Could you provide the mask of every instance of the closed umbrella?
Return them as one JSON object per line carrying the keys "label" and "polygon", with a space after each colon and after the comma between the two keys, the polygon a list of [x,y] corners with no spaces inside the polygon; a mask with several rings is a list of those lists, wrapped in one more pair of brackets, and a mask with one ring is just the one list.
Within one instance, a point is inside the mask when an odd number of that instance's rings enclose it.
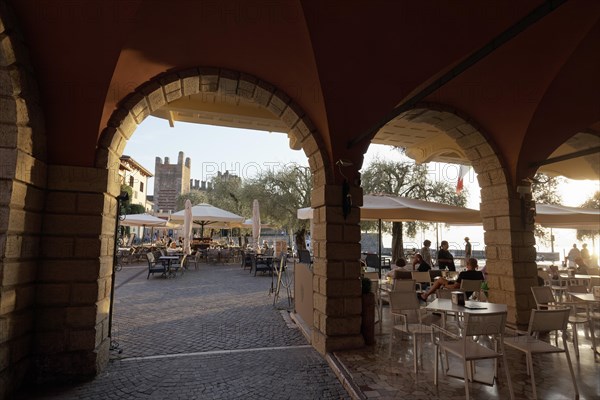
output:
{"label": "closed umbrella", "polygon": [[252,229],[253,237],[256,249],[258,251],[261,229],[260,212],[259,203],[257,199],[253,200],[252,217]]}
{"label": "closed umbrella", "polygon": [[192,217],[192,206],[191,202],[188,198],[185,203],[184,216],[184,227],[183,231],[184,235],[184,246],[183,250],[184,254],[189,255],[191,254],[191,247],[192,225],[193,224]]}

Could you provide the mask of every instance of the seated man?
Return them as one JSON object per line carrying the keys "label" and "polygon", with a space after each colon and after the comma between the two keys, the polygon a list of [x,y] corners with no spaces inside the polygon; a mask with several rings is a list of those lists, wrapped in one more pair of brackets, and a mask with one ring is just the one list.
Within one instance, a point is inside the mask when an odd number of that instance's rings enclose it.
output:
{"label": "seated man", "polygon": [[[429,295],[436,292],[439,288],[443,287],[447,289],[455,290],[460,288],[462,280],[485,280],[482,272],[477,270],[478,264],[478,260],[474,258],[470,258],[467,262],[467,270],[460,272],[456,282],[452,281],[449,281],[442,277],[436,280],[434,284],[424,293],[417,295],[420,300],[426,301]],[[468,298],[472,293],[466,293]]]}

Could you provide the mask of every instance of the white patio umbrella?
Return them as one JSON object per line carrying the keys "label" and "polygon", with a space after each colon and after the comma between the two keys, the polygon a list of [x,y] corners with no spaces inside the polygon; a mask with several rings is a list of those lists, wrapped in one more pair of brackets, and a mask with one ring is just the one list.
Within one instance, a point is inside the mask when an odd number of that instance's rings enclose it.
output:
{"label": "white patio umbrella", "polygon": [[123,216],[123,220],[119,223],[124,226],[165,226],[167,222],[166,220],[156,217],[146,213],[141,214],[128,214]]}
{"label": "white patio umbrella", "polygon": [[[244,221],[244,218],[238,215],[211,205],[206,203],[202,203],[191,207],[193,223],[201,227],[201,236],[204,236],[204,228],[206,225],[217,226],[226,226],[227,223],[240,223]],[[183,223],[185,218],[185,210],[182,210],[175,213],[171,214],[171,222],[178,223]]]}
{"label": "white patio umbrella", "polygon": [[151,244],[153,241],[153,227],[162,227],[166,226],[167,222],[166,220],[162,219],[146,213],[141,214],[128,214],[123,216],[123,220],[120,221],[120,225],[125,226],[143,227],[144,229],[147,227],[151,227]]}
{"label": "white patio umbrella", "polygon": [[258,251],[261,229],[260,212],[259,203],[257,199],[253,200],[252,217],[252,229],[253,237],[256,249]]}
{"label": "white patio umbrella", "polygon": [[184,216],[184,227],[183,231],[184,237],[184,245],[183,250],[184,254],[191,255],[191,246],[192,226],[193,222],[192,221],[192,206],[191,202],[188,198],[185,203]]}

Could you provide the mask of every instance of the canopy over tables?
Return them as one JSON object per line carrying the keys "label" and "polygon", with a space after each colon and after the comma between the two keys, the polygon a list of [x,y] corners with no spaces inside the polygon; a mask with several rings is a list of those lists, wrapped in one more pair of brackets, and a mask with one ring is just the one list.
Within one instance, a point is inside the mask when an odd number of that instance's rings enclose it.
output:
{"label": "canopy over tables", "polygon": [[[363,198],[363,205],[361,208],[361,220],[368,220],[403,221],[414,221],[416,220],[428,222],[467,223],[478,224],[482,223],[479,211],[477,210],[414,199],[396,196],[382,195],[365,195]],[[297,210],[297,215],[299,219],[312,219],[313,208],[308,207]]]}
{"label": "canopy over tables", "polygon": [[550,228],[580,229],[589,230],[600,230],[600,209],[590,209],[571,207],[559,205],[541,204],[536,204],[536,213],[535,222]]}
{"label": "canopy over tables", "polygon": [[[362,220],[409,221],[442,222],[460,225],[481,225],[482,221],[479,210],[471,209],[401,197],[382,195],[364,195],[361,210],[361,216]],[[535,222],[547,227],[560,228],[600,230],[600,210],[571,207],[559,205],[536,204],[536,213]],[[308,207],[297,210],[298,219],[312,219],[313,208]]]}
{"label": "canopy over tables", "polygon": [[[218,225],[222,223],[240,223],[244,222],[244,218],[238,215],[211,205],[206,203],[202,203],[192,207],[191,210],[193,223],[201,227],[201,235],[204,236],[204,227],[207,225]],[[177,223],[183,223],[185,219],[185,210],[181,210],[171,215],[171,221]]]}

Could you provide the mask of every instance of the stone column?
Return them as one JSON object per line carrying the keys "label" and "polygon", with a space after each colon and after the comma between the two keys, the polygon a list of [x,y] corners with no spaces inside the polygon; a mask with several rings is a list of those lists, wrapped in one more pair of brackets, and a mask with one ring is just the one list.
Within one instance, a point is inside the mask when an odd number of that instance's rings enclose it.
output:
{"label": "stone column", "polygon": [[85,379],[96,375],[108,362],[110,344],[108,326],[113,257],[114,230],[117,203],[113,194],[106,193],[108,187],[110,192],[118,193],[119,182],[116,178],[118,172],[105,169],[65,166],[50,166],[48,172],[48,187],[46,207],[43,224],[44,240],[42,244],[43,259],[38,270],[36,333],[34,340],[36,373],[37,382]]}
{"label": "stone column", "polygon": [[342,349],[358,348],[364,346],[364,340],[361,334],[361,311],[360,254],[360,215],[358,207],[362,201],[362,192],[360,188],[351,189],[354,205],[350,214],[345,219],[342,213],[342,185],[324,184],[315,188],[312,193],[312,205],[315,209],[313,214],[314,230],[312,234],[314,258],[313,295],[314,310],[313,319],[313,345],[321,354]]}
{"label": "stone column", "polygon": [[486,249],[488,284],[490,288],[489,301],[508,305],[508,324],[514,327],[523,328],[528,324],[530,311],[534,306],[530,286],[537,286],[537,267],[535,261],[535,239],[533,233],[533,216],[529,211],[531,195],[521,196],[506,183],[504,176],[500,169],[481,172],[478,176],[482,196],[480,208],[485,232],[484,237]]}

